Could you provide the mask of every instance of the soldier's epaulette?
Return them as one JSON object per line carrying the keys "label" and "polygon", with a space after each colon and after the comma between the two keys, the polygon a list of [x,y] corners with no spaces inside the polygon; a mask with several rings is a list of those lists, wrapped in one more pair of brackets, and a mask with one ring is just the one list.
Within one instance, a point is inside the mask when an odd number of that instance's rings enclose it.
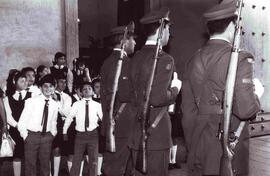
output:
{"label": "soldier's epaulette", "polygon": [[173,57],[167,53],[163,51],[160,51],[159,56],[161,58],[168,58],[173,59]]}

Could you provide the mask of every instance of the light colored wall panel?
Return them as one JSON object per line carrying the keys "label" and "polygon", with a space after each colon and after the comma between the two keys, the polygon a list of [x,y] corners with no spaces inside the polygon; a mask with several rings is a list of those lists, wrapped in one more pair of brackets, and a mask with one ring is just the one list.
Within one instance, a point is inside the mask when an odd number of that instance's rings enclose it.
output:
{"label": "light colored wall panel", "polygon": [[242,38],[242,48],[252,53],[255,57],[254,72],[255,77],[259,78],[265,87],[265,91],[261,99],[262,110],[266,112],[270,112],[270,0],[244,0],[243,17],[243,26],[244,34]]}
{"label": "light colored wall panel", "polygon": [[55,52],[58,51],[65,51],[65,25],[64,5],[62,0],[0,0],[0,71],[0,85],[3,85],[8,74],[9,69],[14,68],[20,69],[25,66],[30,66],[35,67],[41,64],[50,65]]}

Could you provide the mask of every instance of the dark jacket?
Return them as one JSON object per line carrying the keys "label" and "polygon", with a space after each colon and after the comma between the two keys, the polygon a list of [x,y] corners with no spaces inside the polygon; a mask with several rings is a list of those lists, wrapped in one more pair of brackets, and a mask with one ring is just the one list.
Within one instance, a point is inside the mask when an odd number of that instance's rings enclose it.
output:
{"label": "dark jacket", "polygon": [[[222,153],[221,143],[217,137],[216,138],[219,129],[219,125],[222,121],[223,113],[223,103],[227,72],[231,53],[232,46],[228,42],[221,40],[210,40],[207,44],[194,55],[188,65],[184,76],[182,93],[183,99],[182,107],[183,113],[183,125],[185,137],[189,151],[188,162],[189,169],[194,169],[195,164],[201,168],[202,174],[209,175],[219,175],[220,161]],[[257,97],[254,93],[252,81],[252,71],[253,56],[245,52],[240,52],[233,101],[231,125],[231,132],[234,132],[238,128],[240,121],[254,118],[260,107]],[[233,160],[233,168],[237,174],[248,174],[248,152],[249,146],[248,141],[249,137],[247,125],[246,125],[239,140],[240,140],[235,150],[235,156]],[[198,175],[194,173],[190,175]]]}
{"label": "dark jacket", "polygon": [[[115,137],[128,138],[130,135],[134,113],[131,104],[130,106],[131,96],[131,85],[129,75],[129,57],[124,57],[122,66],[122,70],[120,76],[118,84],[118,90],[116,96],[114,112],[117,112],[120,107],[122,103],[127,103],[123,111],[116,122],[115,133]],[[101,69],[101,101],[103,113],[103,120],[101,130],[102,135],[105,136],[105,133],[108,127],[108,123],[109,117],[108,118],[110,104],[113,88],[113,84],[116,68],[117,62],[120,56],[120,51],[113,51],[111,55],[106,59]]]}
{"label": "dark jacket", "polygon": [[[170,87],[172,76],[174,69],[174,60],[171,56],[164,52],[160,52],[157,63],[157,68],[155,74],[150,97],[150,106],[151,104],[150,113],[149,124],[152,124],[162,109],[166,108],[175,101],[178,91],[176,87],[172,88]],[[133,90],[133,96],[132,101],[137,110],[137,114],[138,116],[142,110],[142,107],[145,100],[145,94],[147,82],[149,81],[151,68],[153,64],[153,60],[156,50],[156,46],[149,45],[145,45],[132,59],[131,68],[131,79]],[[171,138],[171,126],[170,117],[167,111],[166,111],[156,128],[152,132],[148,140],[148,150],[161,150],[170,148],[172,143]],[[130,147],[138,150],[139,146],[141,137],[141,122],[137,119],[140,117],[136,116],[135,123],[133,130],[133,134],[132,139],[130,142]]]}

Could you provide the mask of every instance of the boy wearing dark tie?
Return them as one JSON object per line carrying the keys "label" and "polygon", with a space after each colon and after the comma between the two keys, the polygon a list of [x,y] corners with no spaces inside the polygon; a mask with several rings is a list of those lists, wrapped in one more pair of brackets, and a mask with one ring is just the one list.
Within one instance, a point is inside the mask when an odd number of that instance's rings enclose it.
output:
{"label": "boy wearing dark tie", "polygon": [[72,176],[78,176],[80,172],[80,164],[84,153],[87,148],[89,160],[88,165],[89,163],[89,175],[93,176],[97,176],[97,167],[98,145],[98,134],[97,129],[98,125],[98,121],[102,120],[102,113],[101,104],[96,102],[92,100],[93,92],[92,86],[90,82],[84,82],[81,86],[81,91],[84,99],[78,101],[74,103],[68,116],[65,121],[63,131],[64,135],[64,139],[67,140],[67,131],[75,116],[76,124],[75,128],[77,132],[75,139],[75,147],[74,152],[73,163],[70,174]]}
{"label": "boy wearing dark tie", "polygon": [[25,101],[25,106],[18,123],[18,129],[21,135],[24,140],[25,148],[25,175],[30,176],[36,176],[37,174],[36,168],[37,158],[39,159],[40,165],[40,174],[44,176],[50,176],[50,165],[49,167],[52,142],[54,137],[58,133],[56,128],[58,109],[59,109],[58,104],[51,97],[55,87],[55,82],[54,78],[50,75],[46,75],[41,79],[39,84],[42,94],[35,97],[29,99]]}

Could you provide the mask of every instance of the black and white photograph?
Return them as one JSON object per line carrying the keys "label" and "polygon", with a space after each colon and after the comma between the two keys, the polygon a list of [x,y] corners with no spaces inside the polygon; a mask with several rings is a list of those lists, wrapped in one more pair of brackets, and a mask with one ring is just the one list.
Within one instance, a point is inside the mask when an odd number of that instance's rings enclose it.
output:
{"label": "black and white photograph", "polygon": [[0,176],[270,176],[270,0],[0,0]]}

